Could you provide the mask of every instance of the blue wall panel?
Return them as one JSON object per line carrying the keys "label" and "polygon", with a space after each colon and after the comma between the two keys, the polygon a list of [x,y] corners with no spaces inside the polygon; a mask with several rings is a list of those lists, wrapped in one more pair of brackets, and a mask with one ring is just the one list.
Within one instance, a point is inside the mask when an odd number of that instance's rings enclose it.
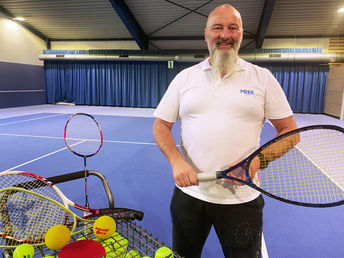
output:
{"label": "blue wall panel", "polygon": [[41,66],[24,64],[4,62],[0,62],[0,108],[44,104],[46,103],[45,86],[45,81],[44,68]]}

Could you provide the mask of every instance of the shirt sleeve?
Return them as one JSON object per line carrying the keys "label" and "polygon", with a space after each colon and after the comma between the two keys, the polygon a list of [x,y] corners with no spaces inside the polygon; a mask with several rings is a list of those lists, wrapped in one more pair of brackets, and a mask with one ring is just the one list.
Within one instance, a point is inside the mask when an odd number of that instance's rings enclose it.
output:
{"label": "shirt sleeve", "polygon": [[178,74],[172,81],[167,89],[165,93],[153,114],[155,117],[171,123],[172,123],[176,122],[179,116],[179,99],[181,83],[181,74]]}
{"label": "shirt sleeve", "polygon": [[266,74],[266,86],[265,105],[264,110],[265,108],[265,114],[266,118],[271,119],[281,119],[293,115],[293,113],[288,101],[283,90],[281,86],[277,80],[268,69],[265,70]]}

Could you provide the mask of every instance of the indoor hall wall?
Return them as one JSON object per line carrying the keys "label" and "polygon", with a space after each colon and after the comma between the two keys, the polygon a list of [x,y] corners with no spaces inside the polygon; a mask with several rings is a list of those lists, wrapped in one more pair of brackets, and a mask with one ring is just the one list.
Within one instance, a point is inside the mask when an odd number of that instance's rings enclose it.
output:
{"label": "indoor hall wall", "polygon": [[331,66],[329,72],[327,86],[327,90],[325,100],[325,113],[336,117],[340,117],[341,120],[344,120],[344,64],[337,66]]}
{"label": "indoor hall wall", "polygon": [[0,13],[0,108],[21,106],[42,104],[46,104],[45,83],[45,78],[43,66],[43,62],[38,59],[38,57],[46,47],[45,42],[18,24],[10,20],[4,15]]}

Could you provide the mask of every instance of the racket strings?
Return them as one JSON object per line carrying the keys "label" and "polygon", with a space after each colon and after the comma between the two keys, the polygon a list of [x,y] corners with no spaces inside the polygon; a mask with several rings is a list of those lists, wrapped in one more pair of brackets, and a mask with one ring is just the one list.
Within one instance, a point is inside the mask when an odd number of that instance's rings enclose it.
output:
{"label": "racket strings", "polygon": [[98,152],[102,144],[102,133],[99,126],[97,122],[89,116],[81,114],[78,114],[73,116],[68,122],[65,129],[65,140],[68,148],[79,155],[83,156],[87,156],[92,155]]}
{"label": "racket strings", "polygon": [[35,175],[29,173],[17,171],[9,171],[9,173],[2,173],[2,176],[0,176],[0,189],[11,187],[18,187],[35,192],[36,193],[46,196],[66,206],[68,204],[65,204],[57,192],[46,182],[40,179]]}
{"label": "racket strings", "polygon": [[295,135],[289,135],[285,141],[278,141],[272,144],[263,150],[264,155],[270,152],[279,152],[285,154],[270,162],[268,168],[259,171],[259,182],[262,189],[276,196],[293,201],[316,204],[322,204],[342,201],[344,198],[344,176],[343,172],[344,164],[344,133],[335,130],[325,129],[318,129],[299,132],[300,140],[292,149],[288,144]]}
{"label": "racket strings", "polygon": [[0,238],[0,246],[17,246],[19,242],[24,242],[32,244],[39,244],[44,242],[45,233],[53,226],[59,224],[68,224],[72,219],[70,215],[63,209],[54,203],[38,196],[24,192],[19,192],[15,190],[8,190],[0,192],[0,200],[1,204],[0,211],[1,216],[0,227],[0,232],[3,237]]}

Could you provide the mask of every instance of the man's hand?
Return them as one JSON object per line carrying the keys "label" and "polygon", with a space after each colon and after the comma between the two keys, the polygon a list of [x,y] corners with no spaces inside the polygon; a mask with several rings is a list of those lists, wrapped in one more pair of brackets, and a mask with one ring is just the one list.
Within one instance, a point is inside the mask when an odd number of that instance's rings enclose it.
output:
{"label": "man's hand", "polygon": [[182,187],[194,185],[198,185],[198,181],[196,177],[196,174],[194,170],[184,159],[184,158],[179,151],[176,145],[171,131],[173,124],[169,122],[156,118],[153,129],[154,138],[163,154],[164,154],[171,165],[173,170],[173,176],[175,181],[178,186]]}
{"label": "man's hand", "polygon": [[175,181],[178,186],[183,187],[194,185],[198,185],[198,181],[196,177],[196,173],[192,167],[184,160],[179,160],[179,161],[172,165],[173,169],[173,176]]}

